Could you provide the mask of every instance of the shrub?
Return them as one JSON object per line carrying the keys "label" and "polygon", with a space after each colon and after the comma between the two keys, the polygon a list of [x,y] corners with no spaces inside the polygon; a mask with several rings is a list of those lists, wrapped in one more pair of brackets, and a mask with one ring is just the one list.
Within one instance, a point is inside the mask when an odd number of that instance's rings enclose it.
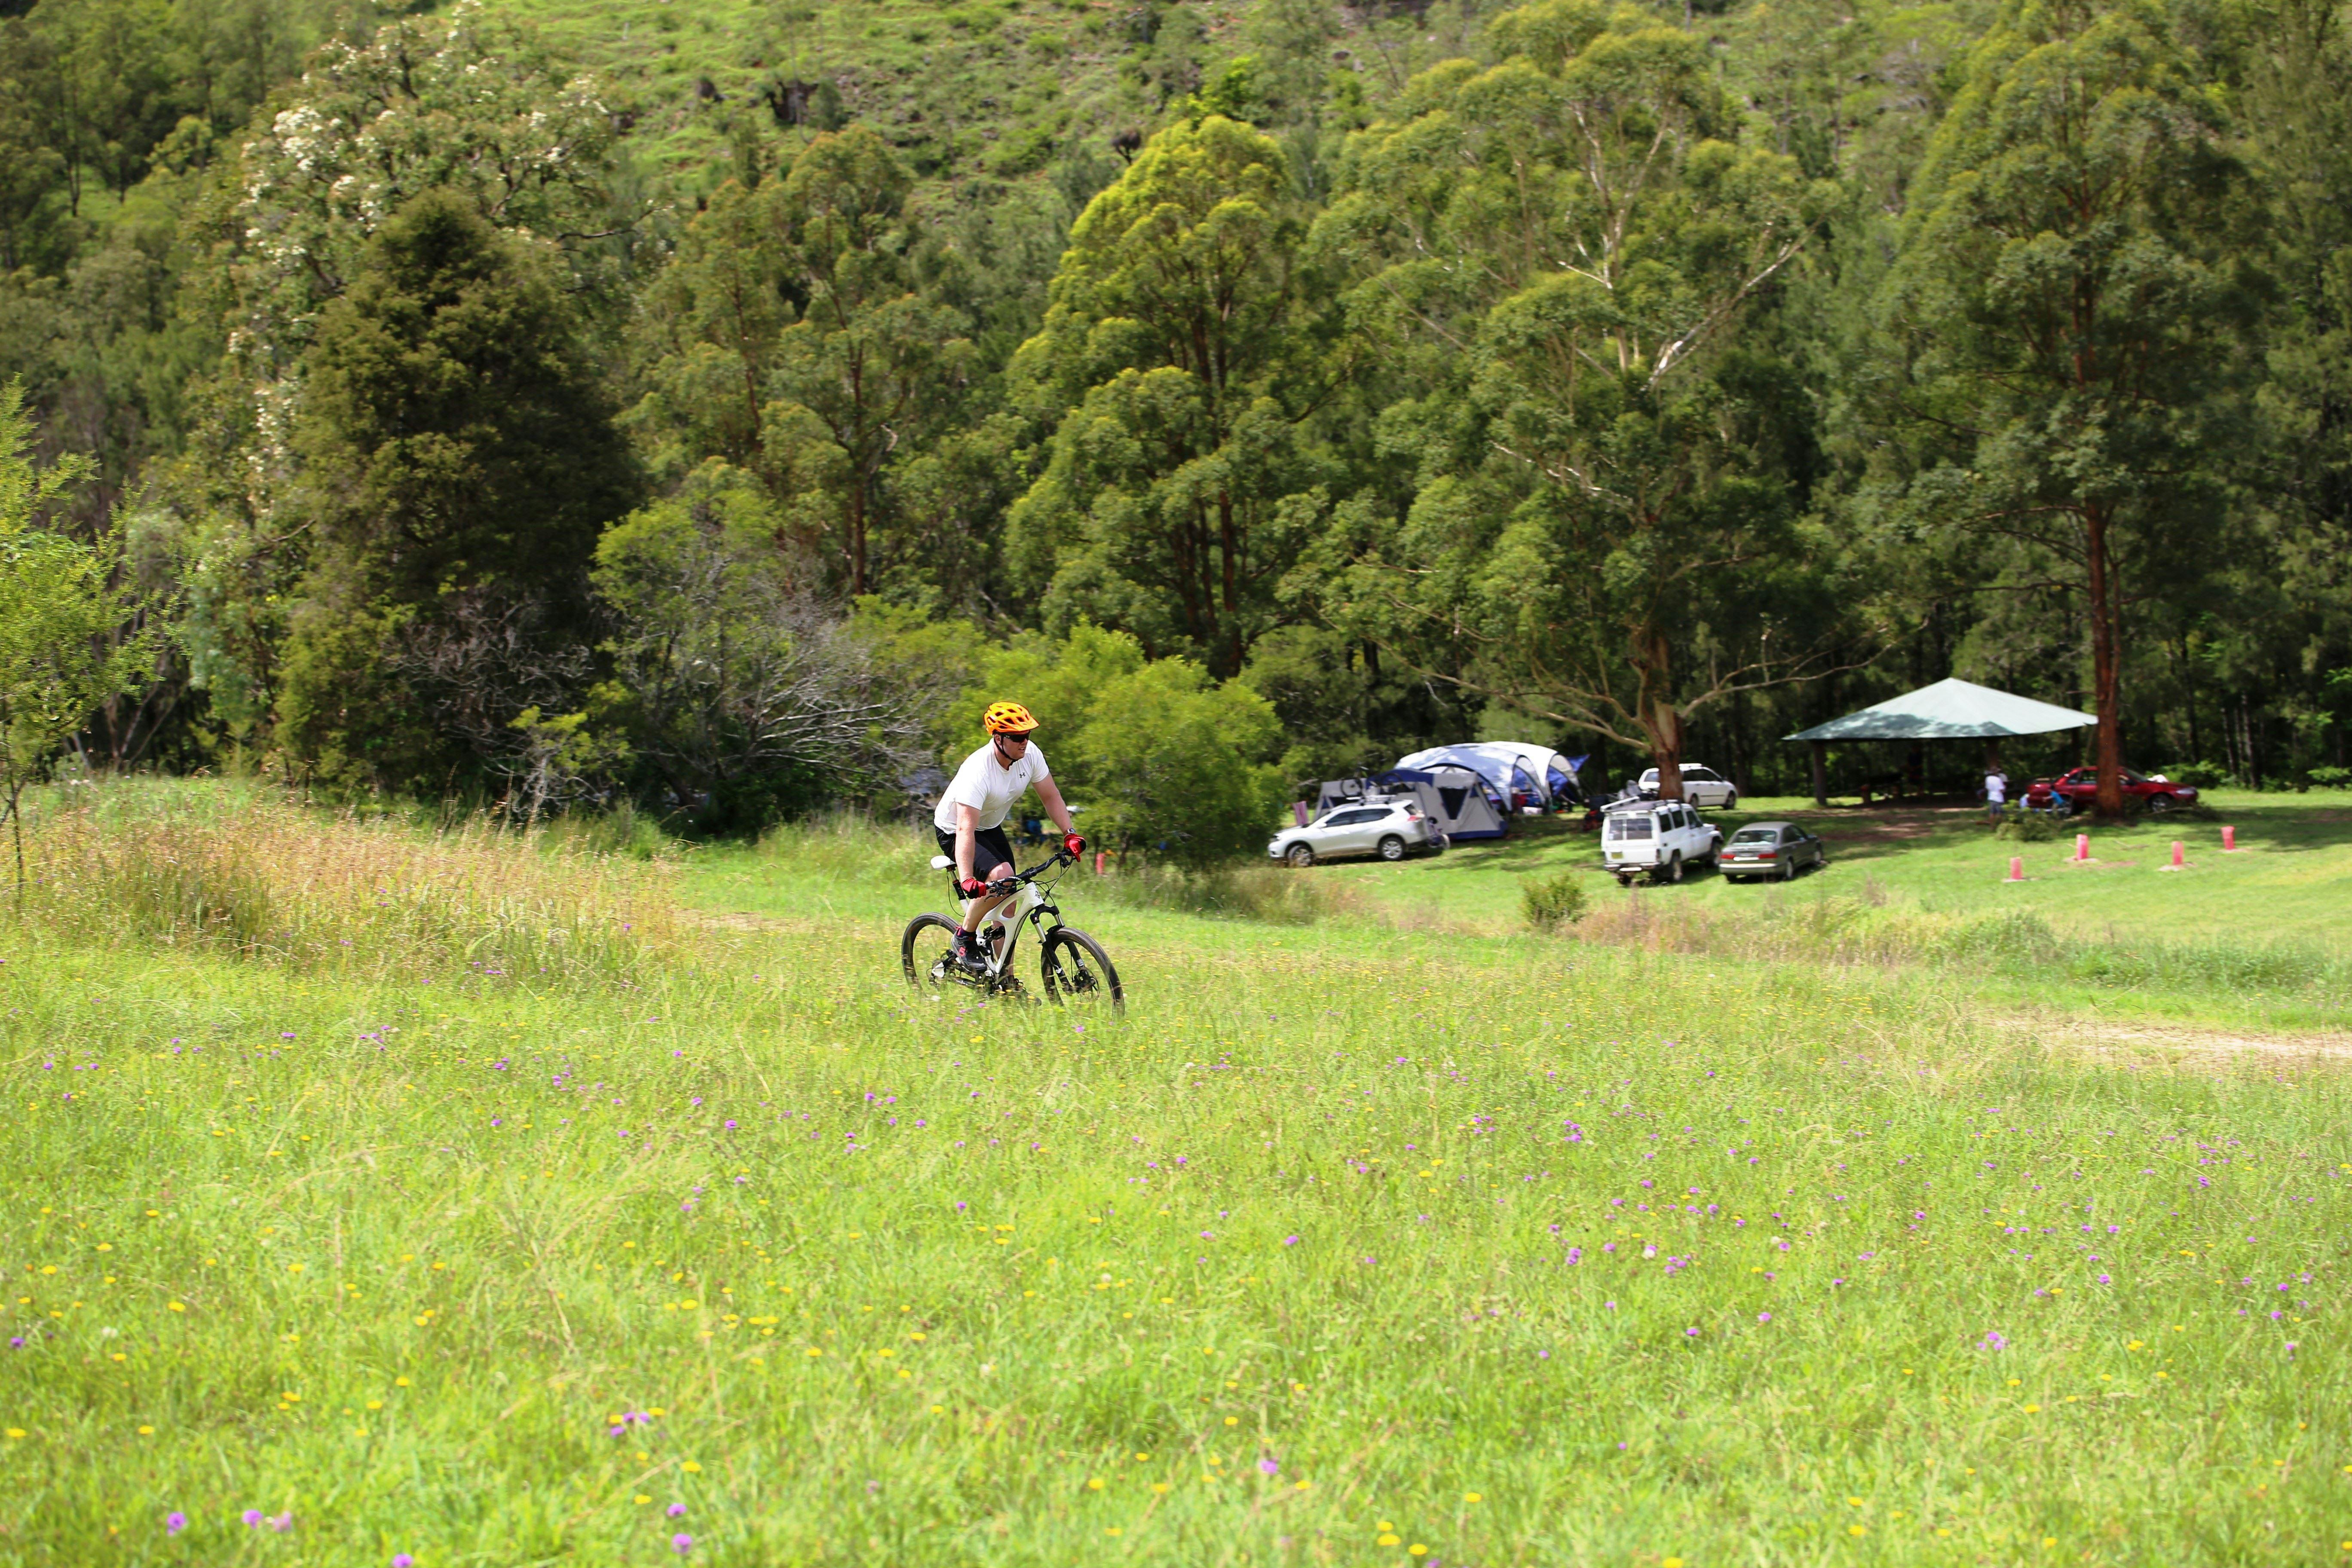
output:
{"label": "shrub", "polygon": [[2172,782],[2202,790],[2223,786],[2232,782],[2231,773],[2221,765],[2207,762],[2174,763],[2163,769],[2164,775]]}
{"label": "shrub", "polygon": [[1588,904],[1584,889],[1574,872],[1566,872],[1546,879],[1530,879],[1522,883],[1521,910],[1528,927],[1539,932],[1552,932],[1583,919]]}
{"label": "shrub", "polygon": [[2048,816],[2011,805],[1996,830],[1996,837],[2024,842],[2044,842],[2057,837],[2059,831]]}
{"label": "shrub", "polygon": [[2330,766],[2321,766],[2310,769],[2307,775],[2311,786],[2326,788],[2352,788],[2352,768]]}

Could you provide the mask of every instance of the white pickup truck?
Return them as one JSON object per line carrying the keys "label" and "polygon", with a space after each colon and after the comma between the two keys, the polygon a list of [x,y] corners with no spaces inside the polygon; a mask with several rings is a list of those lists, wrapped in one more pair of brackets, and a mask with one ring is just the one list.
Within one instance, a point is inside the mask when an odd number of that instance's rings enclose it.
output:
{"label": "white pickup truck", "polygon": [[1624,886],[1631,886],[1635,877],[1646,875],[1652,882],[1680,882],[1688,866],[1717,864],[1723,835],[1685,802],[1632,801],[1606,811],[1602,824],[1604,867]]}

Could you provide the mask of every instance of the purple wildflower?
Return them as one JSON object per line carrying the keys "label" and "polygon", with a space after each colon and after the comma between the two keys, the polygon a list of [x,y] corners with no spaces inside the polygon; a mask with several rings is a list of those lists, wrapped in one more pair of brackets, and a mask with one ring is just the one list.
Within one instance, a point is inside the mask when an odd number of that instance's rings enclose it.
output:
{"label": "purple wildflower", "polygon": [[686,1505],[681,1502],[674,1502],[667,1507],[667,1513],[668,1517],[677,1518],[684,1516],[687,1511]]}
{"label": "purple wildflower", "polygon": [[671,1540],[672,1550],[682,1557],[691,1552],[694,1545],[694,1539],[690,1534],[680,1532],[673,1536]]}
{"label": "purple wildflower", "polygon": [[164,1521],[168,1535],[175,1535],[186,1528],[188,1521],[184,1513],[176,1510],[168,1513]]}

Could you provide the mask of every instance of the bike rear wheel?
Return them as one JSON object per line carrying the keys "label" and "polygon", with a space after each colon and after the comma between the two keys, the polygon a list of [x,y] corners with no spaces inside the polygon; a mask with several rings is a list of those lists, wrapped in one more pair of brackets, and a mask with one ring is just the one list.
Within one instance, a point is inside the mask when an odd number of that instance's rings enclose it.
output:
{"label": "bike rear wheel", "polygon": [[1057,927],[1045,933],[1041,947],[1041,967],[1044,990],[1048,998],[1058,1004],[1106,1004],[1115,1013],[1123,1010],[1123,993],[1115,967],[1099,943],[1088,934],[1071,927]]}
{"label": "bike rear wheel", "polygon": [[974,983],[952,963],[952,951],[961,926],[939,914],[927,913],[915,918],[907,927],[902,939],[902,965],[908,984],[919,994],[953,985],[971,986]]}

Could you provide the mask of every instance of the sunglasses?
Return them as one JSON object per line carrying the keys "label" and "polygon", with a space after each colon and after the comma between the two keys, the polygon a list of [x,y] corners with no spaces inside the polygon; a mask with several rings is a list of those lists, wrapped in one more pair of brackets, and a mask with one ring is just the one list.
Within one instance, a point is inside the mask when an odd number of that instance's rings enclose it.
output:
{"label": "sunglasses", "polygon": [[997,737],[998,741],[1016,742],[1026,745],[1033,737],[1035,731],[1024,732],[1000,732]]}

